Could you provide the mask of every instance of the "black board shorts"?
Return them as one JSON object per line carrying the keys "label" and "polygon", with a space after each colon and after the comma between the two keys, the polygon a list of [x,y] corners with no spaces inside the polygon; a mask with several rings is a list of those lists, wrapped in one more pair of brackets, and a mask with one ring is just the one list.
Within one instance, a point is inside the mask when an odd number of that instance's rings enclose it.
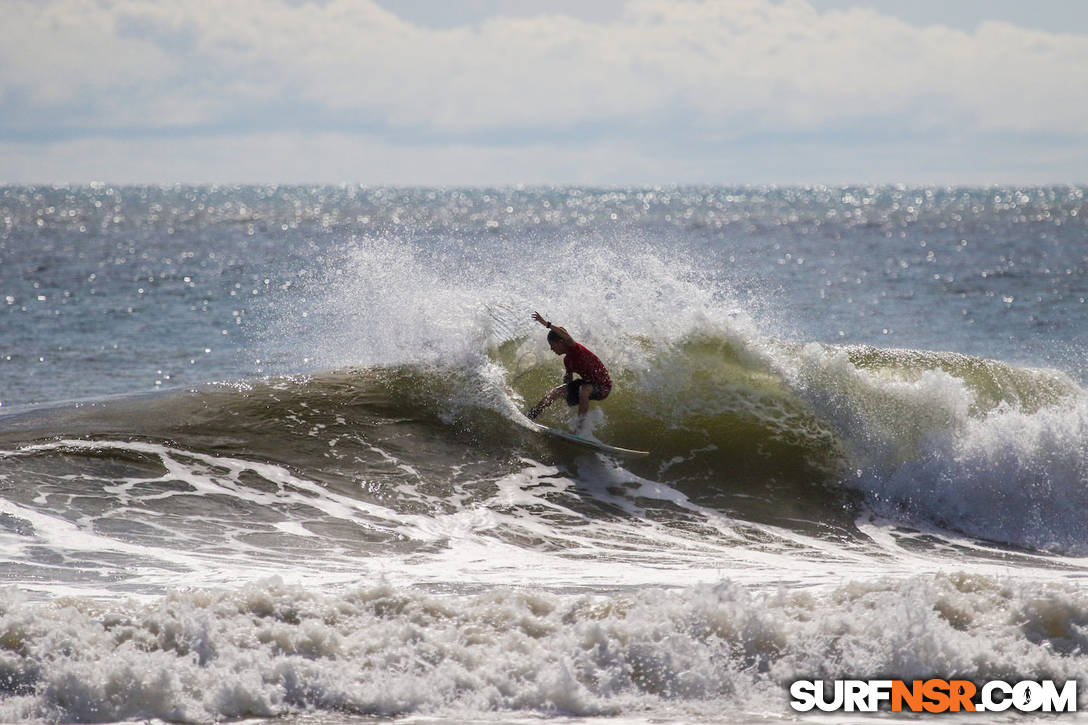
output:
{"label": "black board shorts", "polygon": [[580,403],[580,389],[583,384],[588,384],[592,385],[593,389],[589,397],[590,400],[603,400],[610,393],[610,386],[602,389],[601,385],[580,379],[576,379],[567,384],[566,395],[567,404],[574,407]]}

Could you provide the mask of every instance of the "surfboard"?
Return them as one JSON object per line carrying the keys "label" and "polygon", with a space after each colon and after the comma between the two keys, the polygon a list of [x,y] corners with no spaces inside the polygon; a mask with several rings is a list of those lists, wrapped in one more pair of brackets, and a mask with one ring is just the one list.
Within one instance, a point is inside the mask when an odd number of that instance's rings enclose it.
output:
{"label": "surfboard", "polygon": [[563,430],[542,425],[533,421],[529,421],[530,426],[538,431],[583,447],[617,455],[629,455],[640,456],[649,455],[649,451],[641,451],[614,446],[573,434]]}

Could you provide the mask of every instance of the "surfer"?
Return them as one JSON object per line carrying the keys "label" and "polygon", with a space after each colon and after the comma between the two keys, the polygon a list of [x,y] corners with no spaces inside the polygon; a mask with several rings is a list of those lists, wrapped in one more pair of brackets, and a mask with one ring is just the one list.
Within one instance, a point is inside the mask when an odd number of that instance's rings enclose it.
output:
{"label": "surfer", "polygon": [[[565,397],[569,406],[578,406],[579,416],[584,417],[587,413],[590,400],[603,400],[609,395],[612,385],[608,371],[598,357],[584,346],[575,341],[565,328],[553,325],[550,321],[546,321],[538,312],[533,312],[533,319],[549,329],[547,337],[550,348],[555,354],[564,356],[565,375],[563,384],[553,389],[538,403],[528,411],[527,417],[533,420],[539,416],[542,411],[558,398]],[[578,380],[573,377],[575,372],[579,375]]]}

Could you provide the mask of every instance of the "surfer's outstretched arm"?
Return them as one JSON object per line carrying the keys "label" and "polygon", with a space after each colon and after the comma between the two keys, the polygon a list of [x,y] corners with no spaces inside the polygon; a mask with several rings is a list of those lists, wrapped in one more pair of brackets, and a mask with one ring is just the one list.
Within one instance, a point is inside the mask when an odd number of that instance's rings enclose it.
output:
{"label": "surfer's outstretched arm", "polygon": [[545,320],[540,313],[534,311],[533,315],[533,319],[550,330],[554,331],[565,342],[569,345],[575,344],[575,341],[565,328],[553,324],[549,321]]}
{"label": "surfer's outstretched arm", "polygon": [[553,389],[548,393],[534,406],[528,411],[527,416],[530,420],[534,420],[539,416],[541,412],[557,399],[566,395],[567,386],[564,384]]}

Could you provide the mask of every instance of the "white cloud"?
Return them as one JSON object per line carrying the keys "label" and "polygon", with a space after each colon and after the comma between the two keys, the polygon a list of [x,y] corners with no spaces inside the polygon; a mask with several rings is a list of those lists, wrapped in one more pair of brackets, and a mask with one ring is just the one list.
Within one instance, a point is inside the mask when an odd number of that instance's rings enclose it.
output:
{"label": "white cloud", "polygon": [[497,164],[503,143],[533,149],[568,149],[574,158],[595,144],[611,148],[661,144],[697,158],[699,145],[720,156],[730,144],[770,136],[842,144],[848,134],[944,138],[947,143],[970,134],[1056,134],[1085,139],[1088,117],[1088,35],[1048,33],[990,21],[971,33],[936,25],[920,27],[868,9],[817,11],[805,0],[637,1],[606,22],[564,15],[496,16],[470,26],[421,27],[367,0],[337,0],[303,4],[278,0],[5,0],[0,28],[0,140],[23,143],[61,138],[138,134],[221,136],[272,138],[271,133],[354,134],[370,149],[380,140],[421,149],[437,143],[494,150]]}
{"label": "white cloud", "polygon": [[624,15],[605,25],[559,15],[524,18],[496,17],[475,28],[432,29],[413,26],[368,1],[352,0],[294,6],[274,0],[113,0],[7,2],[3,59],[5,91],[19,86],[42,115],[82,98],[96,109],[96,123],[108,127],[116,120],[150,126],[219,122],[246,115],[246,103],[304,107],[309,118],[360,118],[394,127],[456,132],[637,122],[648,115],[685,116],[693,129],[731,123],[799,129],[938,105],[944,113],[919,115],[923,127],[946,117],[956,124],[971,120],[991,129],[1080,131],[1088,127],[1088,37],[1046,33],[998,23],[984,24],[974,35],[937,26],[921,28],[865,9],[819,13],[804,1],[740,0],[704,3],[651,0],[631,4]]}
{"label": "white cloud", "polygon": [[65,0],[65,2],[6,2],[2,8],[3,23],[0,32],[0,95],[16,89],[24,91],[30,103],[46,109],[56,105],[67,105],[97,93],[127,91],[146,81],[155,81],[175,73],[175,60],[148,43],[126,39],[117,35],[113,15],[91,0]]}

